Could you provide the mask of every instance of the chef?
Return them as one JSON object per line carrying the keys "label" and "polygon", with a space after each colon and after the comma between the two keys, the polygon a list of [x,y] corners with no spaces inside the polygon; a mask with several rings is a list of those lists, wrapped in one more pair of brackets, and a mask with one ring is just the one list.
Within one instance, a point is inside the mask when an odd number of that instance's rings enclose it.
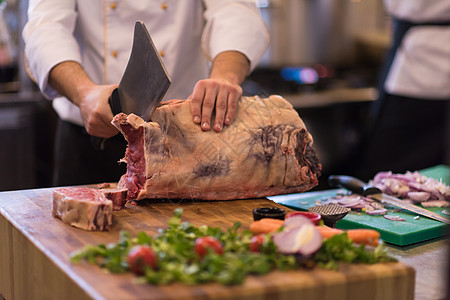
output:
{"label": "chef", "polygon": [[[191,116],[193,121],[206,131],[212,130],[219,132],[233,121],[236,104],[242,93],[240,85],[261,59],[268,45],[268,32],[254,2],[249,0],[225,0],[157,1],[115,0],[93,1],[71,0],[29,0],[28,21],[23,30],[27,71],[32,79],[37,83],[44,96],[53,101],[53,106],[59,117],[55,140],[55,164],[53,186],[116,181],[125,173],[125,165],[117,163],[125,154],[126,141],[110,123],[113,116],[107,100],[122,77],[130,55],[134,26],[137,19],[144,22],[160,54],[173,83],[162,100],[191,98]],[[90,136],[107,138],[103,152],[92,147]]]}
{"label": "chef", "polygon": [[394,30],[392,46],[386,61],[386,66],[381,78],[379,88],[379,97],[372,110],[372,123],[367,136],[368,140],[365,156],[362,164],[360,177],[369,179],[379,170],[390,170],[397,172],[413,171],[440,164],[450,164],[450,141],[449,136],[450,118],[450,1],[442,0],[431,1],[423,0],[410,1],[406,0],[384,0],[385,8],[392,17]]}

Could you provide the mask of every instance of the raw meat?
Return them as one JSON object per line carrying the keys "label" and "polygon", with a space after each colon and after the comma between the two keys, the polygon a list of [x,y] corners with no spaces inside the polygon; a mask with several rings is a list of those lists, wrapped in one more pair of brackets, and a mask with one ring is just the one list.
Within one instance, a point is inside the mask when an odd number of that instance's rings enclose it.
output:
{"label": "raw meat", "polygon": [[101,183],[94,186],[90,185],[91,186],[83,186],[86,187],[98,189],[105,195],[107,199],[111,200],[113,203],[113,210],[115,211],[120,210],[125,207],[125,205],[127,201],[127,190],[125,189],[118,189],[117,187],[117,183],[110,183],[104,182],[106,183]]}
{"label": "raw meat", "polygon": [[55,217],[60,218],[63,222],[78,228],[86,230],[108,230],[112,223],[112,217],[113,205],[112,201],[108,200],[102,192],[96,189],[81,187],[75,188],[59,188],[53,191],[53,206],[52,215]]}
{"label": "raw meat", "polygon": [[300,117],[289,102],[277,95],[264,99],[256,97],[242,97],[238,104],[237,114],[234,122],[219,133],[213,131],[203,132],[200,127],[191,121],[190,100],[171,100],[158,107],[152,116],[153,122],[146,122],[134,114],[127,115],[122,113],[115,116],[112,122],[122,133],[128,142],[128,146],[124,160],[127,164],[127,171],[120,180],[118,187],[128,189],[128,200],[138,200],[149,198],[223,200],[254,198],[286,193],[303,192],[317,185],[321,169],[321,165],[312,146],[313,140]]}
{"label": "raw meat", "polygon": [[101,188],[100,191],[105,195],[107,199],[111,200],[113,204],[113,210],[116,211],[122,209],[125,205],[127,201],[127,189],[107,188]]}

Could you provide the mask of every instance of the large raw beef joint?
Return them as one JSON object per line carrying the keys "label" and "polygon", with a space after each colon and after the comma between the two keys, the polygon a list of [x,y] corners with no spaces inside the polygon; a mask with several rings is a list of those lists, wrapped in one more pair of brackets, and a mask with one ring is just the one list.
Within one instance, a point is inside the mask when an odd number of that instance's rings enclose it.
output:
{"label": "large raw beef joint", "polygon": [[112,122],[121,132],[129,143],[123,161],[127,163],[127,172],[120,178],[119,187],[128,189],[128,200],[155,199],[182,199],[225,200],[255,198],[273,195],[306,191],[317,185],[321,170],[321,165],[312,147],[313,139],[298,114],[289,102],[279,96],[271,96],[265,99],[255,97],[242,97],[238,104],[235,120],[219,133],[213,131],[205,132],[197,125],[192,122],[190,110],[190,101],[172,100],[164,103],[156,109],[152,117],[152,122],[147,122],[133,114],[127,115],[122,113],[115,116]]}

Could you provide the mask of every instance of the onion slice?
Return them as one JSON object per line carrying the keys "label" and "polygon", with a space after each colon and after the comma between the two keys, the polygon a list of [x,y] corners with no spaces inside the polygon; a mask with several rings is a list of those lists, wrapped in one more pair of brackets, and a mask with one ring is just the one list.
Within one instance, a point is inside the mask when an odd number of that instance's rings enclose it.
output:
{"label": "onion slice", "polygon": [[297,227],[301,227],[305,225],[314,225],[311,220],[304,216],[300,215],[294,215],[290,217],[285,219],[284,224],[283,224],[286,229],[289,229]]}
{"label": "onion slice", "polygon": [[406,221],[406,219],[398,216],[386,215],[384,215],[384,219],[385,218],[392,221]]}
{"label": "onion slice", "polygon": [[384,209],[368,210],[366,209],[365,213],[369,215],[385,215],[387,213],[387,209],[382,208]]}
{"label": "onion slice", "polygon": [[316,252],[321,247],[322,243],[322,237],[320,233],[313,224],[305,224],[305,225],[292,228],[282,232],[278,233],[273,236],[273,240],[278,249],[281,253],[288,254],[295,254],[310,255]]}

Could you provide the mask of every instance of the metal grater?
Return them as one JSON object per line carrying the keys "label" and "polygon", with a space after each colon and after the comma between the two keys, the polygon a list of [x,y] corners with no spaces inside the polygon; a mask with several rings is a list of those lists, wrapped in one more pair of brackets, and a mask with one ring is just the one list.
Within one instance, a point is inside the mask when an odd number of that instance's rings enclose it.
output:
{"label": "metal grater", "polygon": [[324,205],[320,205],[314,206],[309,208],[308,211],[313,212],[319,213],[321,216],[326,226],[335,227],[336,223],[347,215],[347,214],[351,209],[346,207],[334,204],[328,204]]}

